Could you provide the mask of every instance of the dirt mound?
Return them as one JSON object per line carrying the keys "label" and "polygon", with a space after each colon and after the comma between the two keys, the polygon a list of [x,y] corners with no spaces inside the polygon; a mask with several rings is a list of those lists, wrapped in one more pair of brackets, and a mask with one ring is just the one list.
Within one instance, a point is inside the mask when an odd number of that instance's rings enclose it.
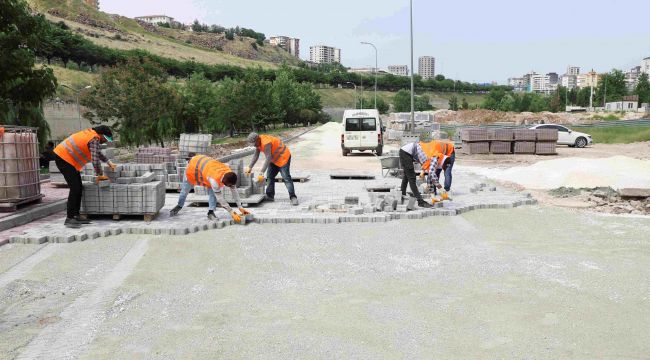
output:
{"label": "dirt mound", "polygon": [[595,211],[606,213],[621,214],[650,215],[650,198],[640,199],[636,199],[622,198],[616,190],[608,187],[586,188],[572,188],[563,187],[551,190],[550,189],[549,194],[555,197],[562,198],[572,198],[584,202],[587,207]]}

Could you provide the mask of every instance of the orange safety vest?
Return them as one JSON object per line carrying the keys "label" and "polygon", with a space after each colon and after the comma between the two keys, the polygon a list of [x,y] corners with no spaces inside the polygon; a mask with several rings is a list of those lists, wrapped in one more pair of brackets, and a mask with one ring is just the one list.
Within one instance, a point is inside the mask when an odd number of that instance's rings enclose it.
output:
{"label": "orange safety vest", "polygon": [[215,180],[220,188],[224,186],[222,179],[225,174],[232,171],[229,166],[216,160],[204,155],[197,155],[191,158],[186,169],[186,178],[190,184],[195,185],[203,186],[207,188],[212,187],[208,179],[211,178]]}
{"label": "orange safety vest", "polygon": [[422,166],[425,171],[429,169],[430,163],[430,158],[436,156],[438,157],[438,166],[442,165],[442,155],[447,156],[451,156],[455,151],[453,143],[445,141],[440,141],[434,140],[427,143],[419,142],[428,159]]}
{"label": "orange safety vest", "polygon": [[92,161],[92,159],[88,144],[92,139],[100,139],[100,135],[92,129],[87,129],[78,132],[71,135],[58,145],[55,147],[54,152],[56,154],[62,159],[74,167],[79,171],[83,170],[84,165]]}
{"label": "orange safety vest", "polygon": [[262,153],[267,144],[271,144],[271,160],[270,162],[279,167],[282,167],[287,164],[291,156],[291,154],[289,150],[283,142],[279,138],[267,135],[260,135],[260,145],[257,149]]}

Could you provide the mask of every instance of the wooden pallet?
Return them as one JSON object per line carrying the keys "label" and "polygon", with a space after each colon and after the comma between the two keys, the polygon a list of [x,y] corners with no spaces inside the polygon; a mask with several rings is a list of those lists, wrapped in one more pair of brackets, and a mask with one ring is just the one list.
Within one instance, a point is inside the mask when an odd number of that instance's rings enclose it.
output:
{"label": "wooden pallet", "polygon": [[21,206],[40,202],[44,196],[43,194],[38,194],[38,195],[28,198],[2,203],[0,203],[0,212],[15,212]]}
{"label": "wooden pallet", "polygon": [[[304,183],[310,180],[310,175],[305,175],[307,176],[292,176],[292,179],[294,183],[297,182]],[[276,178],[276,182],[281,183],[285,182],[284,181],[282,177],[278,177],[280,178]]]}
{"label": "wooden pallet", "polygon": [[97,214],[93,213],[89,214],[82,214],[79,216],[83,219],[103,217],[109,217],[117,221],[127,218],[137,218],[142,217],[145,222],[151,222],[159,213],[158,211],[157,213],[137,214]]}
{"label": "wooden pallet", "polygon": [[333,179],[341,179],[370,180],[375,179],[375,175],[363,173],[343,172],[336,172],[330,174],[330,178]]}

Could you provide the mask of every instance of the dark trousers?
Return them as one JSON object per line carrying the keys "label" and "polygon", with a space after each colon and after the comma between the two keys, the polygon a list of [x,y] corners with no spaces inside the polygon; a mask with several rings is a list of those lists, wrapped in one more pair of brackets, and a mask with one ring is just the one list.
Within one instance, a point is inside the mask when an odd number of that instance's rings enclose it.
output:
{"label": "dark trousers", "polygon": [[[445,175],[444,187],[445,191],[450,191],[452,183],[452,169],[455,162],[455,152],[450,156],[450,160],[449,165],[446,170],[445,168],[444,177]],[[440,181],[440,175],[442,171],[442,169],[436,169],[435,172],[436,178],[437,176]],[[436,188],[434,186],[434,194],[437,194]]]}
{"label": "dark trousers", "polygon": [[63,176],[70,189],[67,201],[67,218],[73,218],[79,216],[82,197],[82,189],[83,191],[81,176],[80,172],[76,170],[76,168],[62,159],[56,154],[54,159],[58,168]]}
{"label": "dark trousers", "polygon": [[291,157],[290,157],[286,165],[279,167],[271,162],[267,171],[268,186],[267,184],[266,193],[267,197],[274,198],[275,194],[275,178],[279,172],[283,179],[284,184],[287,188],[290,198],[296,197],[295,193],[294,186],[290,173],[290,169]]}
{"label": "dark trousers", "polygon": [[402,195],[406,195],[407,184],[410,185],[411,190],[414,196],[419,202],[424,200],[423,199],[417,187],[416,179],[416,175],[414,167],[414,160],[412,156],[403,150],[399,151],[400,162],[404,172],[401,185],[401,189]]}

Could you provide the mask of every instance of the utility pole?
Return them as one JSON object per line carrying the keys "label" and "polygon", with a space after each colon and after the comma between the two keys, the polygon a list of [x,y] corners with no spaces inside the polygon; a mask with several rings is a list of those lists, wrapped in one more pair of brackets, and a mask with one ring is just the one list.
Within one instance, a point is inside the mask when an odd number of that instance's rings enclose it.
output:
{"label": "utility pole", "polygon": [[411,131],[415,130],[414,117],[414,71],[413,48],[413,0],[410,0],[410,46],[411,68],[411,75],[410,79],[411,83]]}
{"label": "utility pole", "polygon": [[377,80],[378,60],[378,54],[377,49],[375,45],[369,42],[361,42],[361,44],[369,45],[373,47],[375,51],[375,67],[373,71],[374,75],[374,106],[376,110],[377,108]]}

